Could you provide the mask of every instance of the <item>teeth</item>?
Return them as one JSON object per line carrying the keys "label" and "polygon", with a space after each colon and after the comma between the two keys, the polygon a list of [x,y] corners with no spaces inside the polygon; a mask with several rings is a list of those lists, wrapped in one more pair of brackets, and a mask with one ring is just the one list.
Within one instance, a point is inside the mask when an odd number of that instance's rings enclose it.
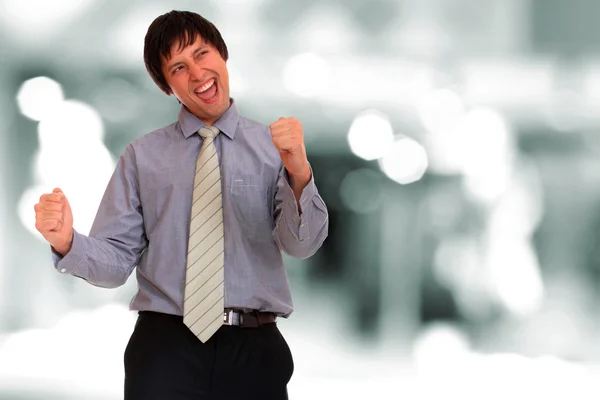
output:
{"label": "teeth", "polygon": [[202,93],[209,89],[211,87],[212,87],[215,81],[214,79],[210,79],[212,80],[210,81],[204,85],[199,89],[195,92],[198,93]]}

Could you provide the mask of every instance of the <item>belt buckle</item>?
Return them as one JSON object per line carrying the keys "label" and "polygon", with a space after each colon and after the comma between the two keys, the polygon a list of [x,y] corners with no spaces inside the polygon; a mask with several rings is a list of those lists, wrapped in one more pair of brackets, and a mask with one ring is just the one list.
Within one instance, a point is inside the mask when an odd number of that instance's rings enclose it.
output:
{"label": "belt buckle", "polygon": [[233,318],[235,314],[235,311],[233,310],[228,310],[223,312],[223,324],[226,325],[230,325],[228,326],[234,325],[234,321]]}

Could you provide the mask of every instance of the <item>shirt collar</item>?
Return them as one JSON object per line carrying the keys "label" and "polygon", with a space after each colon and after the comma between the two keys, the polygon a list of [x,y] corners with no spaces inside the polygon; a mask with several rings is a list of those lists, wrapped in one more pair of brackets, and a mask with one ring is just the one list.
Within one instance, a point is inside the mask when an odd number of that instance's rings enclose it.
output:
{"label": "shirt collar", "polygon": [[[232,97],[230,100],[230,106],[227,110],[213,125],[219,129],[223,133],[231,139],[234,139],[235,133],[239,119],[239,112]],[[182,133],[186,139],[194,134],[206,124],[193,114],[182,104],[178,117],[178,120]]]}

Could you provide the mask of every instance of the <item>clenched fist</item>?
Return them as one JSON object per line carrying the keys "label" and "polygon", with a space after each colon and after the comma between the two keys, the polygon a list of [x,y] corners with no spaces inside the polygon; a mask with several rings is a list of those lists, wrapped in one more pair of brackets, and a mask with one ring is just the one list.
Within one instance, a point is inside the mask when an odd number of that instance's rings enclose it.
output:
{"label": "clenched fist", "polygon": [[67,254],[71,247],[73,235],[73,217],[71,208],[67,199],[61,189],[55,188],[51,194],[44,194],[40,197],[40,201],[34,207],[36,215],[36,228],[57,252],[63,255]]}
{"label": "clenched fist", "polygon": [[279,152],[283,163],[290,176],[304,180],[310,180],[310,169],[307,157],[304,143],[302,125],[297,119],[293,118],[280,118],[275,122],[270,125],[270,129],[273,142]]}

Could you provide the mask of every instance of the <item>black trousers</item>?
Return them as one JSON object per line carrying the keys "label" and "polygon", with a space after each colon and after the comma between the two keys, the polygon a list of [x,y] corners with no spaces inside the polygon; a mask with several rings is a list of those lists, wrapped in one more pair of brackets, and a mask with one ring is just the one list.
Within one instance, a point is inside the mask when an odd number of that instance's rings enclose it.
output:
{"label": "black trousers", "polygon": [[223,325],[208,342],[202,343],[183,323],[183,317],[151,312],[140,312],[132,335],[127,345],[124,356],[125,372],[125,400],[215,400],[244,399],[283,400],[288,398],[286,388],[294,369],[292,354],[276,323],[267,324],[256,328],[243,328]]}

